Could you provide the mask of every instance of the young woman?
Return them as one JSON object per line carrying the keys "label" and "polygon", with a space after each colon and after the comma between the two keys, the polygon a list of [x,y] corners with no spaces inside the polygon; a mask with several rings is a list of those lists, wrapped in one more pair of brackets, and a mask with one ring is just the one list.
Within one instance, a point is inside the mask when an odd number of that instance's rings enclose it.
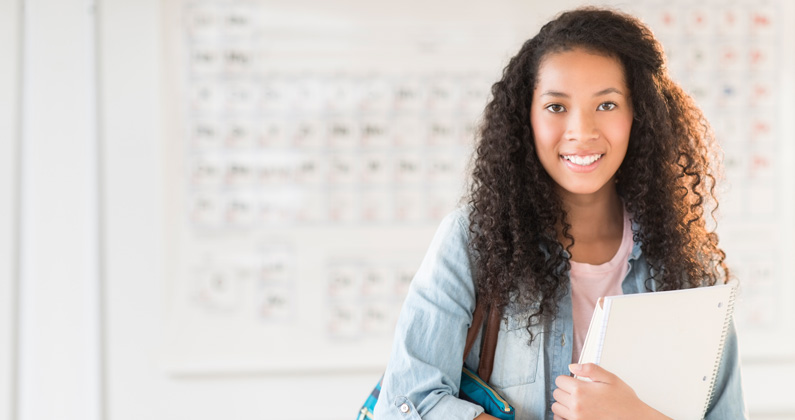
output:
{"label": "young woman", "polygon": [[[501,80],[494,85],[480,133],[468,205],[449,215],[442,223],[414,279],[397,324],[395,339],[375,414],[375,419],[492,419],[479,406],[457,398],[465,338],[477,300],[502,309],[503,316],[490,383],[515,407],[517,419],[650,419],[667,418],[644,403],[621,379],[595,365],[575,365],[596,300],[600,296],[707,286],[726,282],[729,275],[716,235],[707,229],[707,218],[716,204],[713,193],[716,160],[711,159],[714,142],[701,112],[667,73],[662,49],[648,28],[633,17],[607,10],[587,8],[564,13],[544,26],[510,61]],[[747,418],[742,394],[736,336],[732,326],[729,333],[707,419]],[[474,371],[479,360],[477,344],[464,363]],[[590,383],[570,377],[572,373],[592,379]]]}

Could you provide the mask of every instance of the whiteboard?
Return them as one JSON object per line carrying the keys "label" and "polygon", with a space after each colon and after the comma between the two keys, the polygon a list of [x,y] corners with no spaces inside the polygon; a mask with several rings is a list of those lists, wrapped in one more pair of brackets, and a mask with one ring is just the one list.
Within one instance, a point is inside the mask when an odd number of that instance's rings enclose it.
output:
{"label": "whiteboard", "polygon": [[[409,283],[440,218],[459,204],[464,189],[476,126],[492,85],[510,56],[555,13],[540,13],[532,6],[509,1],[451,9],[452,2],[423,3],[422,13],[403,4],[368,6],[356,1],[322,2],[171,0],[165,6],[167,108],[172,110],[165,148],[166,221],[167,313],[162,355],[165,368],[175,373],[375,369],[385,365],[399,308]],[[785,1],[688,2],[648,0],[625,8],[643,18],[665,45],[672,74],[691,93],[710,119],[725,153],[726,176],[718,230],[730,264],[743,285],[736,315],[746,354],[759,357],[782,355],[795,351],[795,340],[790,336],[795,316],[786,303],[795,297],[785,265],[794,254],[786,238],[793,233],[793,172],[782,160],[794,152],[788,139],[795,131],[786,117],[794,112],[791,53],[781,40],[792,38],[793,9]]]}

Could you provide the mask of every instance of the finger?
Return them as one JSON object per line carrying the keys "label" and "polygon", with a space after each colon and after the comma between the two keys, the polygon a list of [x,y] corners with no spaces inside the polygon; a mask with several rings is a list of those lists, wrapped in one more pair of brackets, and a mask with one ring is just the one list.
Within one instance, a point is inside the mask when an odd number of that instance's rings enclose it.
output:
{"label": "finger", "polygon": [[572,373],[580,377],[586,377],[596,382],[611,383],[615,382],[615,375],[595,364],[591,363],[585,364],[573,364],[569,365],[569,368]]}
{"label": "finger", "polygon": [[571,407],[572,399],[571,394],[565,391],[560,388],[556,388],[553,392],[553,397],[556,401],[560,403],[566,407]]}
{"label": "finger", "polygon": [[551,410],[555,415],[554,419],[567,419],[569,415],[569,410],[564,406],[558,402],[552,403]]}
{"label": "finger", "polygon": [[565,392],[571,393],[576,385],[580,382],[578,379],[568,376],[564,375],[560,375],[555,379],[555,384],[558,388],[562,388]]}

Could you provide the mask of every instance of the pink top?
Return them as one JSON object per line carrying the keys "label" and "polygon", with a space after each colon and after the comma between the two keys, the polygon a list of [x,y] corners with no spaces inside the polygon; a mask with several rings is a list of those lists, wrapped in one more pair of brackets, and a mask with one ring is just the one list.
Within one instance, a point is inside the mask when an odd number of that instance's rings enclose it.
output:
{"label": "pink top", "polygon": [[625,211],[624,218],[622,242],[615,256],[609,261],[603,264],[595,265],[570,261],[571,265],[570,277],[571,287],[574,342],[573,340],[572,362],[577,364],[580,354],[596,303],[599,297],[623,294],[621,285],[629,267],[628,258],[634,244],[629,214]]}

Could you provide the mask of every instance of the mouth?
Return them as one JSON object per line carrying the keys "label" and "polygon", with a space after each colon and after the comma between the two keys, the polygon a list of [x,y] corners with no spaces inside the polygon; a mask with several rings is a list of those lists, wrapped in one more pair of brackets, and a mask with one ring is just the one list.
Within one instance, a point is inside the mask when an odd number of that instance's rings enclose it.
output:
{"label": "mouth", "polygon": [[561,158],[573,164],[578,166],[585,167],[589,166],[593,164],[604,156],[604,154],[594,154],[590,155],[561,155]]}

